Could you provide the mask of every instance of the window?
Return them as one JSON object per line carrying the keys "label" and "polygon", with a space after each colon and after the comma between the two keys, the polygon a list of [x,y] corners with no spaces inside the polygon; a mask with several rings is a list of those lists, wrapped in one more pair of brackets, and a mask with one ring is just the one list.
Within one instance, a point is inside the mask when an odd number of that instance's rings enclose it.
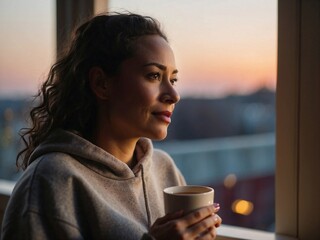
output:
{"label": "window", "polygon": [[[319,167],[320,151],[319,145],[320,127],[320,98],[319,70],[320,60],[320,20],[319,16],[320,8],[320,1],[282,0],[278,2],[278,14],[279,20],[278,27],[278,49],[277,113],[276,154],[277,158],[276,185],[276,212],[275,217],[276,223],[275,234],[242,228],[238,228],[224,225],[219,229],[219,240],[256,239],[280,240],[308,239],[319,239],[320,212],[318,201],[320,192],[316,190],[320,183]],[[5,188],[0,179],[0,221],[11,187]],[[2,4],[9,1],[0,1],[1,13],[6,9]],[[103,5],[103,0],[94,0],[98,2]],[[4,85],[0,80],[0,90]],[[0,19],[5,15],[1,14]]]}
{"label": "window", "polygon": [[177,86],[183,99],[177,104],[167,139],[163,142],[154,142],[155,146],[166,150],[173,158],[189,184],[209,185],[215,188],[215,201],[222,205],[221,215],[225,224],[274,231],[274,180],[275,158],[275,96],[277,53],[277,1],[264,0],[236,1],[205,0],[197,1],[192,0],[180,1],[145,1],[109,0],[110,11],[130,11],[155,17],[160,21],[174,50],[179,71],[179,79]]}
{"label": "window", "polygon": [[41,1],[43,0],[32,0],[28,1],[20,0],[2,0],[0,3],[0,32],[1,36],[0,55],[0,178],[11,180],[15,180],[18,176],[15,166],[15,159],[17,151],[20,147],[17,132],[26,125],[25,118],[25,114],[30,102],[32,96],[36,94],[38,85],[45,77],[49,69],[55,58],[56,45],[55,40],[55,5],[53,0]]}

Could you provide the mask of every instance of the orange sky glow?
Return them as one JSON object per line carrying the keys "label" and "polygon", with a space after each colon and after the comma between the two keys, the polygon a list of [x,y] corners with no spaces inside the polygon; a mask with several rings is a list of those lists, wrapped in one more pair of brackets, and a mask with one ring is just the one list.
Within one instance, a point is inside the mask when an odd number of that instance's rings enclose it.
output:
{"label": "orange sky glow", "polygon": [[[138,1],[120,0],[109,0],[109,7],[111,11],[122,11],[126,10],[152,16],[159,20],[168,36],[170,44],[174,50],[179,71],[179,80],[177,87],[182,96],[196,96],[221,97],[231,94],[246,94],[264,87],[274,90],[276,85],[277,25],[277,0],[254,0],[238,1],[216,0],[186,0],[182,1],[166,0],[142,0]],[[0,32],[1,36],[0,53],[0,97],[12,97],[28,95],[34,95],[41,81],[45,79],[47,73],[55,58],[55,34],[54,15],[55,9],[54,0],[0,0]]]}

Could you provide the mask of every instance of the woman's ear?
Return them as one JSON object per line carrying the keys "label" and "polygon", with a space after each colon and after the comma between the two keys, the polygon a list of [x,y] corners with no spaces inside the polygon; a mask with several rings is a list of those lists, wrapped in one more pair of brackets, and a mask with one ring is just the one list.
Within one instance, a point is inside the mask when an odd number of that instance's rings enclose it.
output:
{"label": "woman's ear", "polygon": [[99,67],[92,67],[89,71],[89,85],[92,91],[98,99],[103,100],[107,100],[109,96],[110,89],[109,88],[109,80],[107,76],[103,70]]}

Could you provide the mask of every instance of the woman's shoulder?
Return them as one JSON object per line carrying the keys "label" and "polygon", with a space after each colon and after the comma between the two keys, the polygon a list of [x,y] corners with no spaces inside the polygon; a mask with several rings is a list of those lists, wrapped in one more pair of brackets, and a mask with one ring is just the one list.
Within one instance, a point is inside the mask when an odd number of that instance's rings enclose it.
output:
{"label": "woman's shoulder", "polygon": [[[23,217],[28,221],[32,219],[41,218],[46,218],[55,219],[67,223],[74,224],[74,220],[68,211],[72,211],[74,203],[72,201],[74,193],[74,181],[77,177],[76,168],[75,169],[76,163],[71,156],[61,153],[49,153],[39,157],[32,162],[23,173],[16,183],[8,204],[6,212],[7,218],[6,223],[7,225]],[[68,206],[67,209],[63,207],[61,208],[62,205]]]}
{"label": "woman's shoulder", "polygon": [[171,156],[165,151],[161,149],[155,148],[154,147],[153,153],[153,157],[155,160],[159,160],[163,162],[167,162],[169,164],[173,164],[174,162]]}
{"label": "woman's shoulder", "polygon": [[155,168],[162,169],[167,169],[164,171],[179,171],[173,159],[166,151],[159,149],[155,148],[153,154],[153,165]]}
{"label": "woman's shoulder", "polygon": [[[85,176],[81,176],[81,164],[70,155],[62,153],[48,153],[36,159],[30,164],[20,177],[15,186],[12,196],[17,201],[27,203],[29,207],[38,209],[40,205],[45,205],[51,202],[57,201],[57,199],[65,199],[68,195],[72,194],[74,183],[81,181],[85,181]],[[46,199],[45,203],[42,201]],[[47,197],[50,196],[50,199]]]}
{"label": "woman's shoulder", "polygon": [[81,165],[78,160],[77,160],[72,156],[70,154],[59,152],[53,152],[51,153],[47,153],[39,157],[32,162],[28,167],[26,171],[30,171],[34,174],[38,174],[47,176],[60,174],[60,175],[64,173],[69,174],[77,169]]}
{"label": "woman's shoulder", "polygon": [[162,182],[166,182],[170,185],[183,185],[185,184],[185,180],[181,172],[177,166],[176,165],[173,159],[166,151],[159,149],[154,148],[154,151],[152,164],[153,168],[153,174],[156,174]]}
{"label": "woman's shoulder", "polygon": [[41,189],[41,185],[48,184],[53,185],[57,185],[66,183],[66,180],[72,176],[74,176],[79,168],[79,163],[71,156],[67,154],[63,153],[48,153],[39,157],[32,162],[22,174],[16,184],[15,188],[20,189],[29,189],[29,191],[33,191],[35,189]]}

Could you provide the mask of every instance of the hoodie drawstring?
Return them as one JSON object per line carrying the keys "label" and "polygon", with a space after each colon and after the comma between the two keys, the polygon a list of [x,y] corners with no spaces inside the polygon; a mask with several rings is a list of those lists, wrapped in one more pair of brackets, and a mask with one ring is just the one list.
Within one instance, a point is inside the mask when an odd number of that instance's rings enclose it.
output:
{"label": "hoodie drawstring", "polygon": [[151,216],[149,206],[149,204],[147,192],[145,180],[144,171],[143,165],[141,165],[142,181],[143,186],[143,190],[145,201],[146,212],[147,214],[148,226],[149,230],[151,227]]}

